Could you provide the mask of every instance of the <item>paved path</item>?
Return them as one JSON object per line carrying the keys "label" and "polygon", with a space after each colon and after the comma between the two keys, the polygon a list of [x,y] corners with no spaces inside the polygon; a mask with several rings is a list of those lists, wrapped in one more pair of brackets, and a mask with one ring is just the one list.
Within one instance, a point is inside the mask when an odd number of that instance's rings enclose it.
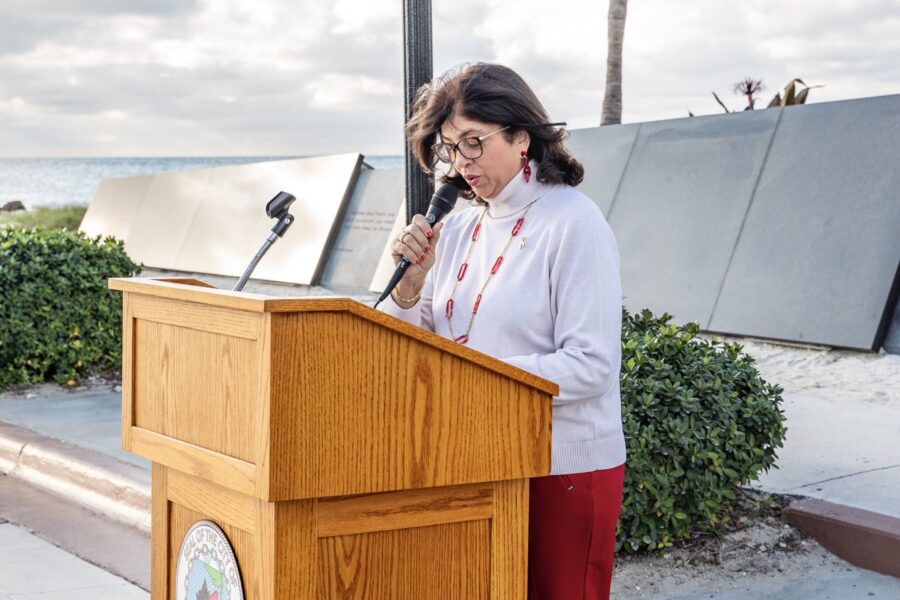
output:
{"label": "paved path", "polygon": [[889,404],[878,405],[870,403],[840,402],[806,393],[784,393],[784,407],[788,429],[784,448],[779,451],[778,469],[769,470],[754,486],[766,491],[807,496],[900,518],[900,406]]}
{"label": "paved path", "polygon": [[121,392],[108,384],[89,389],[71,391],[54,384],[40,384],[23,393],[7,392],[0,394],[0,421],[4,421],[74,445],[104,453],[123,461],[149,469],[149,461],[121,450]]}
{"label": "paved path", "polygon": [[148,600],[149,594],[138,587],[56,547],[24,529],[9,523],[0,524],[0,600],[112,600]]}
{"label": "paved path", "polygon": [[[785,448],[779,452],[779,468],[763,475],[756,486],[767,491],[815,497],[900,518],[900,407],[890,402],[879,404],[836,401],[810,392],[784,393],[788,431]],[[110,386],[71,391],[47,384],[23,393],[0,393],[0,420],[117,458],[147,470],[149,463],[120,450],[120,393]],[[32,598],[147,598],[145,592],[76,558],[13,525],[0,525],[0,600]],[[677,586],[658,592],[618,589],[614,599],[689,600],[709,598],[728,600],[783,598],[792,600],[900,598],[900,580],[849,566],[797,579],[772,574],[748,578],[745,585]],[[26,555],[33,564],[45,564],[54,571],[76,573],[71,577],[45,577],[34,583],[38,568],[20,565]],[[29,585],[39,585],[44,595],[22,596]]]}

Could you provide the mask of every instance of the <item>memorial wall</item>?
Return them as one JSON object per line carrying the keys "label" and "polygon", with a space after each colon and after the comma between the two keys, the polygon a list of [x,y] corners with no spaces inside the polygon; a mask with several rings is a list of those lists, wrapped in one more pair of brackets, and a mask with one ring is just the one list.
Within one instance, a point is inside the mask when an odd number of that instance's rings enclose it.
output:
{"label": "memorial wall", "polygon": [[238,277],[264,241],[274,223],[265,213],[266,203],[280,191],[287,191],[298,198],[290,209],[295,221],[284,238],[275,244],[255,271],[254,277],[262,280],[292,284],[314,285],[320,277],[360,171],[362,157],[358,153],[331,156],[266,162],[102,181],[79,228],[90,235],[112,235],[124,241],[126,251],[134,261],[152,268]]}
{"label": "memorial wall", "polygon": [[357,294],[370,287],[370,283],[384,257],[384,249],[400,219],[400,228],[405,224],[404,173],[403,169],[384,169],[376,170],[365,166],[361,171],[327,262],[320,285],[338,293],[347,294]]}
{"label": "memorial wall", "polygon": [[[631,312],[645,308],[672,314],[676,323],[696,321],[708,332],[856,349],[900,351],[900,168],[900,95],[739,113],[575,130],[567,143],[587,171],[581,189],[598,203],[616,234],[621,260],[624,303]],[[273,225],[264,212],[265,201],[282,189],[298,196],[291,210],[297,220],[284,239],[276,244],[253,275],[258,280],[308,286],[283,288],[285,296],[319,286],[335,293],[362,297],[382,289],[393,269],[388,246],[405,222],[403,169],[371,169],[358,153],[107,180],[101,184],[81,226],[86,233],[116,235],[136,262],[161,269],[238,277]],[[460,200],[457,211],[469,205]]]}
{"label": "memorial wall", "polygon": [[616,235],[621,256],[624,303],[631,311],[647,307],[673,314],[675,322],[698,321],[707,332],[876,351],[888,336],[892,349],[900,343],[898,318],[888,335],[900,285],[900,142],[900,95],[864,99],[574,131],[568,144],[587,171],[583,190],[598,202]]}

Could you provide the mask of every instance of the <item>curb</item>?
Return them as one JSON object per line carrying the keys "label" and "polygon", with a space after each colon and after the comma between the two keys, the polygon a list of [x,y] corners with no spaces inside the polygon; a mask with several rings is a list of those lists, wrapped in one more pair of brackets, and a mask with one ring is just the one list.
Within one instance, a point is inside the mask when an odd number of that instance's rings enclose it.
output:
{"label": "curb", "polygon": [[102,453],[72,445],[0,420],[0,473],[21,480],[81,506],[93,512],[101,514],[149,534],[150,528],[150,475],[147,470],[121,461]]}
{"label": "curb", "polygon": [[[83,507],[149,534],[150,530],[150,474],[148,470],[116,459],[100,452],[83,448],[45,436],[27,429],[0,420],[0,474],[15,478]],[[877,513],[813,498],[792,501],[783,513],[786,520],[836,555],[859,567],[900,578],[900,519]]]}
{"label": "curb", "polygon": [[812,498],[792,502],[783,512],[787,521],[815,539],[832,553],[857,566],[891,576],[900,577],[900,519],[869,511]]}

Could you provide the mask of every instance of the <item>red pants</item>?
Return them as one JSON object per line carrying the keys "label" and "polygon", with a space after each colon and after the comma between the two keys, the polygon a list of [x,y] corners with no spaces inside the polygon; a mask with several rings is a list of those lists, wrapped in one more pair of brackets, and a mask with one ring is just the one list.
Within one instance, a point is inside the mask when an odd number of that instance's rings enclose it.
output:
{"label": "red pants", "polygon": [[621,510],[624,464],[614,468],[584,473],[537,478],[530,481],[529,545],[529,600],[592,600],[609,598],[615,545],[615,529]]}

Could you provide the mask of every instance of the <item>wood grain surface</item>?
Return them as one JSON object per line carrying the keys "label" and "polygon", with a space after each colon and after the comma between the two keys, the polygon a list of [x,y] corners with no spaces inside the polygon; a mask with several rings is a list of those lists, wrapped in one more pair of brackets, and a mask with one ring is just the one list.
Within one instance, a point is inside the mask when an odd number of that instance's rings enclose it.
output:
{"label": "wood grain surface", "polygon": [[349,313],[272,314],[271,413],[280,417],[271,420],[269,453],[281,468],[269,470],[268,500],[337,496],[469,483],[547,475],[550,468],[550,402],[547,394],[391,330]]}
{"label": "wood grain surface", "polygon": [[122,424],[121,434],[123,450],[132,451],[131,442],[131,429],[134,424],[133,410],[134,406],[134,363],[135,353],[134,320],[132,310],[133,300],[138,296],[131,294],[123,294],[122,327],[122,408],[121,412]]}
{"label": "wood grain surface", "polygon": [[136,427],[132,429],[132,442],[133,452],[152,461],[207,480],[244,494],[254,494],[256,490],[257,468],[252,464],[219,454],[204,448],[140,428]]}
{"label": "wood grain surface", "polygon": [[258,502],[251,496],[243,494],[205,480],[185,474],[169,468],[167,480],[167,499],[176,504],[207,515],[210,520],[227,523],[251,534],[255,533],[256,527],[255,513]]}
{"label": "wood grain surface", "polygon": [[528,520],[529,516],[529,481],[524,480],[502,481],[494,483],[494,514],[491,524],[491,600],[521,599],[527,597]]}
{"label": "wood grain surface", "polygon": [[324,537],[373,532],[394,529],[402,529],[457,522],[490,519],[493,513],[494,497],[492,483],[446,488],[434,488],[350,497],[318,500],[318,535]]}
{"label": "wood grain surface", "polygon": [[328,297],[278,298],[241,292],[235,292],[200,286],[196,280],[186,279],[184,284],[176,283],[177,279],[136,278],[110,278],[107,283],[111,289],[148,297],[180,300],[207,306],[217,306],[255,313],[346,312],[412,337],[463,359],[475,362],[488,369],[515,379],[552,395],[560,393],[555,383],[410,324],[346,297]]}
{"label": "wood grain surface", "polygon": [[549,474],[551,395],[558,392],[555,384],[346,299],[273,299],[204,288],[201,282],[110,280],[110,287],[125,291],[123,317],[123,447],[152,460],[152,600],[174,600],[176,558],[186,531],[200,518],[217,522],[231,542],[242,572],[247,600],[326,598],[527,598],[528,478]]}
{"label": "wood grain surface", "polygon": [[490,534],[488,521],[474,521],[426,527],[341,536],[320,539],[318,549],[318,599],[369,599],[380,598],[402,600],[443,599],[481,599],[489,597],[490,566]]}
{"label": "wood grain surface", "polygon": [[527,480],[406,491],[320,500],[267,502],[155,464],[153,472],[153,600],[173,600],[177,559],[186,532],[197,520],[210,519],[224,531],[232,546],[240,566],[246,599],[274,600],[366,598],[485,598],[525,600],[527,593]]}
{"label": "wood grain surface", "polygon": [[175,600],[169,594],[170,587],[169,582],[174,576],[169,573],[170,560],[169,551],[173,538],[170,526],[170,506],[167,495],[167,468],[154,462],[151,469],[151,600]]}
{"label": "wood grain surface", "polygon": [[134,392],[133,425],[235,458],[256,463],[258,406],[258,344],[254,341],[150,321],[136,319],[135,334],[141,350],[134,358]]}
{"label": "wood grain surface", "polygon": [[317,500],[304,500],[275,503],[258,501],[257,510],[258,535],[255,544],[257,551],[258,597],[268,600],[289,600],[310,599],[315,598],[317,549],[316,510]]}

